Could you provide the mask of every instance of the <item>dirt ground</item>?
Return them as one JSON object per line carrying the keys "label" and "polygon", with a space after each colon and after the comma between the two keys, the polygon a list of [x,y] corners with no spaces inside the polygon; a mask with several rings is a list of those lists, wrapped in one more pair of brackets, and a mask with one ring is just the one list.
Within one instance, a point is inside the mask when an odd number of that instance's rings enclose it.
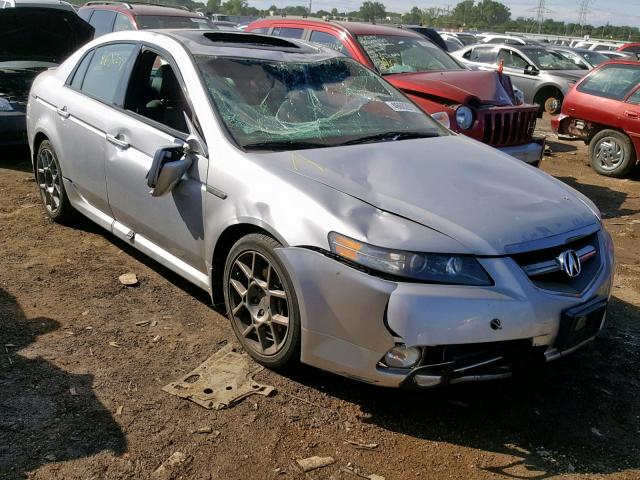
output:
{"label": "dirt ground", "polygon": [[[601,178],[587,166],[585,145],[549,138],[553,154],[545,158],[541,168],[588,195],[600,208],[617,247],[617,276],[606,327],[597,340],[573,356],[505,381],[423,392],[395,391],[372,387],[306,367],[285,376],[268,371],[258,373],[257,380],[278,389],[271,397],[252,396],[231,409],[211,411],[161,391],[161,387],[193,369],[234,337],[228,321],[211,306],[207,295],[85,220],[72,229],[48,222],[39,202],[27,155],[0,151],[0,479],[135,479],[158,478],[208,479],[358,479],[353,470],[390,479],[587,478],[640,479],[640,167],[629,180]],[[333,456],[335,464],[304,474],[294,461],[313,455]],[[162,474],[153,472],[175,452],[183,452],[184,460]],[[119,284],[118,275],[134,271],[141,282],[135,289]],[[346,441],[378,444],[373,450],[360,449]]]}

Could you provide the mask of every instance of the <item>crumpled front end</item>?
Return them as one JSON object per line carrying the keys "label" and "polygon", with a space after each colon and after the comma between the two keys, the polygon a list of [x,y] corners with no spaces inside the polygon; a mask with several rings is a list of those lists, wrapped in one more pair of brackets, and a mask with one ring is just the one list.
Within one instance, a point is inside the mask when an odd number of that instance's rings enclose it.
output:
{"label": "crumpled front end", "polygon": [[[305,363],[368,383],[391,387],[425,387],[508,377],[518,365],[555,359],[578,348],[593,338],[601,328],[612,284],[613,266],[613,250],[610,236],[603,230],[587,233],[579,239],[581,252],[591,244],[596,252],[584,260],[585,275],[580,281],[566,280],[558,272],[542,272],[549,277],[539,278],[540,271],[528,267],[555,258],[556,250],[574,247],[573,243],[506,257],[481,258],[480,262],[495,283],[485,287],[410,283],[387,280],[341,262],[325,252],[302,248],[282,248],[278,253],[292,275],[300,303],[302,324],[301,360]],[[394,348],[418,349],[415,364],[401,368],[389,365],[386,354]]]}

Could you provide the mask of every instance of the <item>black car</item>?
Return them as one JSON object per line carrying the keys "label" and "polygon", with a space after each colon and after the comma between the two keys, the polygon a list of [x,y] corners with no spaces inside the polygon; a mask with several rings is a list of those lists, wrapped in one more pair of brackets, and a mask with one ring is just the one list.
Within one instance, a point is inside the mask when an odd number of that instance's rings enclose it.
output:
{"label": "black car", "polygon": [[26,126],[25,121],[27,100],[32,81],[41,71],[57,66],[78,48],[92,38],[94,29],[74,12],[58,8],[36,7],[0,8],[0,146],[21,145],[26,143]]}

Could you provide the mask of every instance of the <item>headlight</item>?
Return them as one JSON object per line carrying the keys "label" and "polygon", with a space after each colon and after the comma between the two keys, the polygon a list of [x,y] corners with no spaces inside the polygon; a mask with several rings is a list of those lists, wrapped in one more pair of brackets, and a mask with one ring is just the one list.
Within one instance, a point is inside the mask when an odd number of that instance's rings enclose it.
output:
{"label": "headlight", "polygon": [[472,127],[474,122],[474,113],[469,107],[465,106],[460,106],[456,111],[456,121],[458,125],[461,129],[466,130]]}
{"label": "headlight", "polygon": [[9,112],[7,111],[12,111],[14,110],[12,106],[8,100],[4,98],[0,97],[0,111]]}
{"label": "headlight", "polygon": [[364,243],[331,231],[329,235],[329,243],[332,252],[345,259],[376,271],[404,279],[430,283],[484,286],[492,285],[492,281],[488,275],[477,260],[470,256],[424,253],[419,253],[382,248]]}

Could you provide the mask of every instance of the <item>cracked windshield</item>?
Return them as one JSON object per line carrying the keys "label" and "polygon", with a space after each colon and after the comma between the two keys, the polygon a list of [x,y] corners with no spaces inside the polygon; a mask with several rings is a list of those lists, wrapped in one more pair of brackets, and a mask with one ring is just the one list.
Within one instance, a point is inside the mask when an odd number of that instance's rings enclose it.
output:
{"label": "cracked windshield", "polygon": [[465,70],[453,58],[429,41],[403,36],[367,35],[358,35],[357,39],[381,74],[411,73],[416,72],[448,70]]}
{"label": "cracked windshield", "polygon": [[238,144],[244,149],[288,150],[439,136],[447,133],[436,122],[370,71],[348,59],[333,58],[318,62],[282,62],[259,59],[243,59],[200,56],[195,58],[210,94],[224,122]]}

